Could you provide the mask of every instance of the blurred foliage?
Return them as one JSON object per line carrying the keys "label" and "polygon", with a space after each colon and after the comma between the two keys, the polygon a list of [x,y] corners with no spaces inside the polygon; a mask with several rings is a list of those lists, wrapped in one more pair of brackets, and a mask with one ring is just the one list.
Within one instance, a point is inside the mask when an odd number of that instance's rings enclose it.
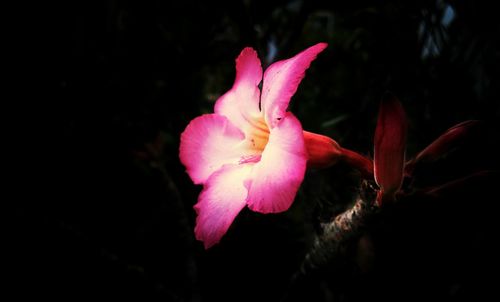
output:
{"label": "blurred foliage", "polygon": [[[447,1],[443,0],[407,1],[248,1],[70,1],[46,5],[33,29],[40,41],[32,51],[41,52],[48,92],[37,118],[50,127],[29,129],[41,135],[41,142],[30,146],[31,158],[42,166],[32,173],[43,199],[19,202],[14,223],[16,281],[19,293],[69,300],[79,297],[174,301],[279,301],[286,291],[289,277],[298,267],[320,226],[352,201],[360,179],[349,167],[339,166],[323,171],[310,171],[290,212],[267,216],[244,210],[219,245],[206,252],[194,238],[194,204],[201,188],[192,184],[178,159],[179,135],[192,118],[212,111],[215,100],[233,85],[235,59],[245,45],[257,49],[264,66],[293,55],[320,40],[330,44],[312,65],[289,106],[307,130],[329,135],[346,147],[370,156],[379,99],[389,89],[401,99],[410,121],[408,156],[413,156],[446,129],[465,119],[481,119],[487,125],[472,146],[454,152],[423,175],[423,185],[444,183],[474,171],[498,169],[498,136],[500,112],[500,25],[492,1]],[[498,199],[492,182],[485,181],[434,204],[424,201],[402,206],[347,252],[345,262],[306,284],[291,300],[304,301],[363,301],[369,298],[390,301],[427,300],[431,297],[444,301],[481,300],[496,293],[487,274],[499,273],[490,267],[497,255],[492,247],[497,236],[491,204]]]}

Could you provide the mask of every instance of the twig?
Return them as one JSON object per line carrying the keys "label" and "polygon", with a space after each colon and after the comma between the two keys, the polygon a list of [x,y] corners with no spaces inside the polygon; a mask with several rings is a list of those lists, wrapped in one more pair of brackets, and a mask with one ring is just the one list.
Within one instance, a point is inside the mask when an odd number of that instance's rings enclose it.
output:
{"label": "twig", "polygon": [[342,248],[362,235],[368,220],[374,215],[379,212],[379,207],[375,205],[376,195],[376,191],[371,182],[363,181],[361,193],[354,204],[349,209],[338,215],[329,223],[323,225],[323,232],[315,240],[311,249],[304,259],[298,271],[292,276],[289,288],[282,300],[285,301],[291,296],[291,291],[295,289],[307,276],[311,276],[323,266],[328,263],[331,262],[341,255]]}
{"label": "twig", "polygon": [[375,204],[375,198],[376,194],[374,188],[369,182],[365,181],[362,186],[362,192],[352,207],[337,216],[329,223],[323,225],[323,233],[317,237],[310,251],[306,256],[300,268],[300,273],[304,274],[319,267],[323,264],[333,259],[337,254],[342,246],[354,239],[358,238],[363,231],[366,221],[377,212],[379,208]]}

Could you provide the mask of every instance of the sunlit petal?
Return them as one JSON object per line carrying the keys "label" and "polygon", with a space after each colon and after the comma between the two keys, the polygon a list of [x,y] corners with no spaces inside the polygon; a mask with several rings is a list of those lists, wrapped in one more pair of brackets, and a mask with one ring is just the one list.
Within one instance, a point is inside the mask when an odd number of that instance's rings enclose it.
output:
{"label": "sunlit petal", "polygon": [[200,184],[205,182],[212,173],[221,168],[224,164],[237,163],[244,154],[244,149],[242,149],[242,143],[244,139],[244,134],[230,122],[226,117],[215,114],[206,114],[193,119],[181,135],[180,148],[180,159],[194,183]]}
{"label": "sunlit petal", "polygon": [[291,98],[295,93],[301,81],[305,77],[305,72],[317,55],[327,47],[327,43],[318,43],[289,59],[276,62],[266,69],[264,75],[261,102],[261,107],[265,115],[266,122],[272,129],[284,116]]}
{"label": "sunlit petal", "polygon": [[232,88],[216,101],[214,112],[225,116],[238,128],[245,132],[248,127],[252,127],[252,124],[256,118],[260,117],[259,103],[260,91],[258,86],[262,79],[262,70],[260,61],[254,49],[247,47],[240,54],[236,60],[236,78]]}
{"label": "sunlit petal", "polygon": [[251,170],[251,165],[245,164],[243,165],[226,165],[216,172],[212,174],[206,183],[204,189],[200,195],[197,203],[194,207],[198,215],[196,221],[195,232],[196,238],[204,243],[205,248],[208,248],[219,242],[222,237],[226,232],[237,215],[246,204],[247,190],[244,185],[244,182],[247,178]]}
{"label": "sunlit petal", "polygon": [[281,123],[271,130],[269,141],[263,153],[260,161],[253,168],[250,179],[245,185],[249,188],[248,199],[248,204],[249,208],[255,211],[265,213],[273,213],[285,211],[290,207],[303,180],[306,168],[307,154],[303,137],[301,124],[293,114],[287,113],[284,117]]}

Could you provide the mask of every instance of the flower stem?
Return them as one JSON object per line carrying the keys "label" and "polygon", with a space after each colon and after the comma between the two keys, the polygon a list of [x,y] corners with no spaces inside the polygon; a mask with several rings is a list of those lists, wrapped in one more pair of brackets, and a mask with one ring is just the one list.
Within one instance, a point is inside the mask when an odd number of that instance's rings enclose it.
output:
{"label": "flower stem", "polygon": [[373,179],[373,162],[366,157],[356,152],[346,148],[341,148],[342,158],[344,162],[360,171],[363,176],[363,178],[368,179]]}

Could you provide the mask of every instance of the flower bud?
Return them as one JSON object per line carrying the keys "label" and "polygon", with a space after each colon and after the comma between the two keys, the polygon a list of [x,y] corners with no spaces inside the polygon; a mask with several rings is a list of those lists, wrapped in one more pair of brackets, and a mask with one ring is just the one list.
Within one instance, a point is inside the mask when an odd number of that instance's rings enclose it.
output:
{"label": "flower bud", "polygon": [[395,194],[401,187],[403,179],[403,170],[405,155],[407,124],[406,116],[402,106],[398,99],[391,94],[387,94],[383,99],[380,106],[374,141],[374,168],[375,180],[379,186],[382,196],[377,198],[378,203],[388,200],[392,200]]}

